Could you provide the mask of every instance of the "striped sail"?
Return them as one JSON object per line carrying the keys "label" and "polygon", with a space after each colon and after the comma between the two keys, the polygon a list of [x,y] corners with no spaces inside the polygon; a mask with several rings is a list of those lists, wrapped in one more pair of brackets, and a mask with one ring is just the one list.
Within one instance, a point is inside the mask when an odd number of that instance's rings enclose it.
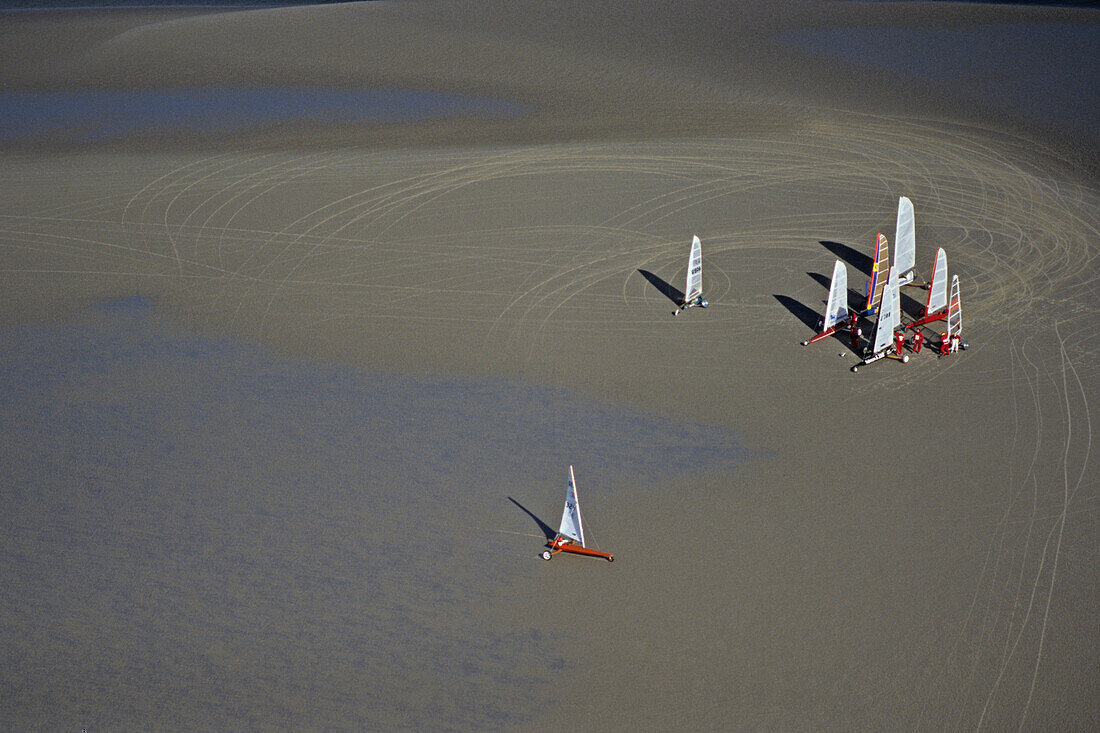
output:
{"label": "striped sail", "polygon": [[701,258],[701,243],[698,236],[694,236],[691,247],[687,272],[685,289],[684,302],[687,303],[701,295],[702,291]]}
{"label": "striped sail", "polygon": [[895,250],[895,259],[894,266],[899,275],[899,284],[903,285],[913,280],[915,267],[915,221],[913,204],[907,197],[901,196],[899,200],[896,229]]}
{"label": "striped sail", "polygon": [[882,299],[882,295],[889,269],[889,247],[888,240],[883,234],[879,233],[877,239],[874,262],[872,266],[871,278],[868,284],[868,297],[865,309],[869,311],[877,308]]}
{"label": "striped sail", "polygon": [[952,277],[950,291],[950,299],[948,307],[947,324],[947,334],[949,337],[957,333],[961,334],[961,303],[960,299],[958,277],[956,275]]}
{"label": "striped sail", "polygon": [[846,269],[841,260],[836,260],[834,267],[827,304],[823,330],[828,330],[847,320],[848,316],[847,299],[847,286]]}
{"label": "striped sail", "polygon": [[570,464],[568,488],[559,531],[559,535],[580,543],[584,547],[583,529],[576,490],[573,468]]}

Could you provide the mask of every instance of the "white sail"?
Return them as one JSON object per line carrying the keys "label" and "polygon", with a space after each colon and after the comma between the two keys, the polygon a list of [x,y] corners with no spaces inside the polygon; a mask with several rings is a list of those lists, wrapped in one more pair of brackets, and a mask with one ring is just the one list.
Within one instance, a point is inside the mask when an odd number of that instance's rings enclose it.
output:
{"label": "white sail", "polygon": [[573,468],[570,464],[568,488],[559,531],[559,535],[580,543],[581,547],[585,545],[580,511],[576,491]]}
{"label": "white sail", "polygon": [[884,288],[881,303],[879,309],[872,352],[877,353],[884,351],[892,345],[894,333],[900,322],[900,297],[898,279],[896,270],[891,269],[887,278],[887,282]]}
{"label": "white sail", "polygon": [[687,272],[684,299],[685,304],[702,294],[701,256],[701,243],[698,236],[694,236],[691,247]]}
{"label": "white sail", "polygon": [[901,196],[899,200],[896,229],[895,250],[895,259],[894,266],[899,276],[899,285],[904,285],[913,281],[915,268],[915,221],[913,204],[907,197]]}
{"label": "white sail", "polygon": [[848,319],[846,269],[841,260],[835,262],[830,288],[824,322],[823,331],[834,327]]}
{"label": "white sail", "polygon": [[935,265],[933,271],[925,312],[926,316],[941,310],[947,306],[948,289],[946,252],[942,248],[938,248]]}
{"label": "white sail", "polygon": [[871,278],[868,284],[868,295],[866,310],[870,311],[878,307],[881,299],[889,268],[889,247],[887,238],[883,234],[877,233],[875,256],[872,267]]}
{"label": "white sail", "polygon": [[949,337],[957,333],[961,334],[961,304],[959,290],[958,275],[952,277],[950,292],[950,300],[948,308],[947,323],[947,334]]}

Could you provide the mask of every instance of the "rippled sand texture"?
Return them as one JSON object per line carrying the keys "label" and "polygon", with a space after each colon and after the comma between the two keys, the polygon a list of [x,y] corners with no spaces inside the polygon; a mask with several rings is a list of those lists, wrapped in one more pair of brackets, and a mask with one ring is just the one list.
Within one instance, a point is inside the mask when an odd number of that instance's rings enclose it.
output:
{"label": "rippled sand texture", "polygon": [[[595,729],[1092,729],[1099,717],[1095,418],[1100,198],[1086,131],[1005,115],[925,79],[919,96],[898,102],[899,77],[821,59],[807,78],[789,78],[800,57],[784,34],[834,18],[816,4],[750,6],[735,17],[708,4],[650,5],[623,16],[598,5],[524,6],[529,17],[445,3],[369,4],[241,13],[66,15],[6,25],[7,44],[52,28],[52,61],[3,72],[27,89],[96,86],[98,65],[124,57],[134,78],[151,69],[176,84],[218,77],[227,84],[441,89],[524,106],[526,114],[468,115],[402,123],[287,123],[224,134],[163,129],[88,145],[50,137],[9,145],[0,215],[5,506],[0,535],[0,717],[14,727],[87,727],[480,729],[572,724]],[[833,260],[845,260],[855,306],[877,231],[891,239],[899,194],[915,202],[918,270],[928,276],[938,246],[961,281],[966,351],[941,360],[929,352],[860,369],[844,337],[802,348],[824,307]],[[537,558],[547,526],[557,525],[568,463],[575,463],[588,532],[617,562]],[[1066,21],[1096,24],[1095,11],[947,6],[890,4],[896,24]],[[707,308],[671,316],[693,233],[702,239]],[[873,29],[886,12],[874,3],[844,3],[838,18]],[[290,26],[302,28],[298,53],[279,65],[253,49],[283,42]],[[661,40],[699,29],[695,61],[682,41],[661,53]],[[84,40],[82,67],[58,40],[67,28]],[[902,310],[916,317],[926,291],[904,288]]]}

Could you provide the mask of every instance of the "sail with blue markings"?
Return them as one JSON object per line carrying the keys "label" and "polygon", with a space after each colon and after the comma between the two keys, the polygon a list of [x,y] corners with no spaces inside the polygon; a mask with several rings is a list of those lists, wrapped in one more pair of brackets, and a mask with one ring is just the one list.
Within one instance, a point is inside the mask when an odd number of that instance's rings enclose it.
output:
{"label": "sail with blue markings", "polygon": [[847,281],[846,268],[840,260],[836,260],[832,277],[823,326],[825,330],[833,329],[848,320],[847,293]]}
{"label": "sail with blue markings", "polygon": [[590,548],[586,544],[574,476],[573,466],[570,465],[566,497],[561,521],[557,535],[547,543],[546,549],[541,552],[542,559],[549,561],[559,553],[564,553],[603,558],[610,562],[614,562],[614,555],[595,548]]}
{"label": "sail with blue markings", "polygon": [[573,466],[570,464],[567,492],[559,531],[559,535],[578,543],[583,547],[585,545],[583,529],[575,482]]}

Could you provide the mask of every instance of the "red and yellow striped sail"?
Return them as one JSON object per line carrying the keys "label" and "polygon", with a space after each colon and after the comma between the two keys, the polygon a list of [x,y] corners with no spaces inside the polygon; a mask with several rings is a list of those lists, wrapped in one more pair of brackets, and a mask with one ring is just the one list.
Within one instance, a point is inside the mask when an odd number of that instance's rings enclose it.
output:
{"label": "red and yellow striped sail", "polygon": [[889,245],[887,239],[882,233],[878,233],[874,262],[872,266],[871,277],[868,283],[866,311],[872,311],[878,307],[881,302],[882,296],[889,270]]}

